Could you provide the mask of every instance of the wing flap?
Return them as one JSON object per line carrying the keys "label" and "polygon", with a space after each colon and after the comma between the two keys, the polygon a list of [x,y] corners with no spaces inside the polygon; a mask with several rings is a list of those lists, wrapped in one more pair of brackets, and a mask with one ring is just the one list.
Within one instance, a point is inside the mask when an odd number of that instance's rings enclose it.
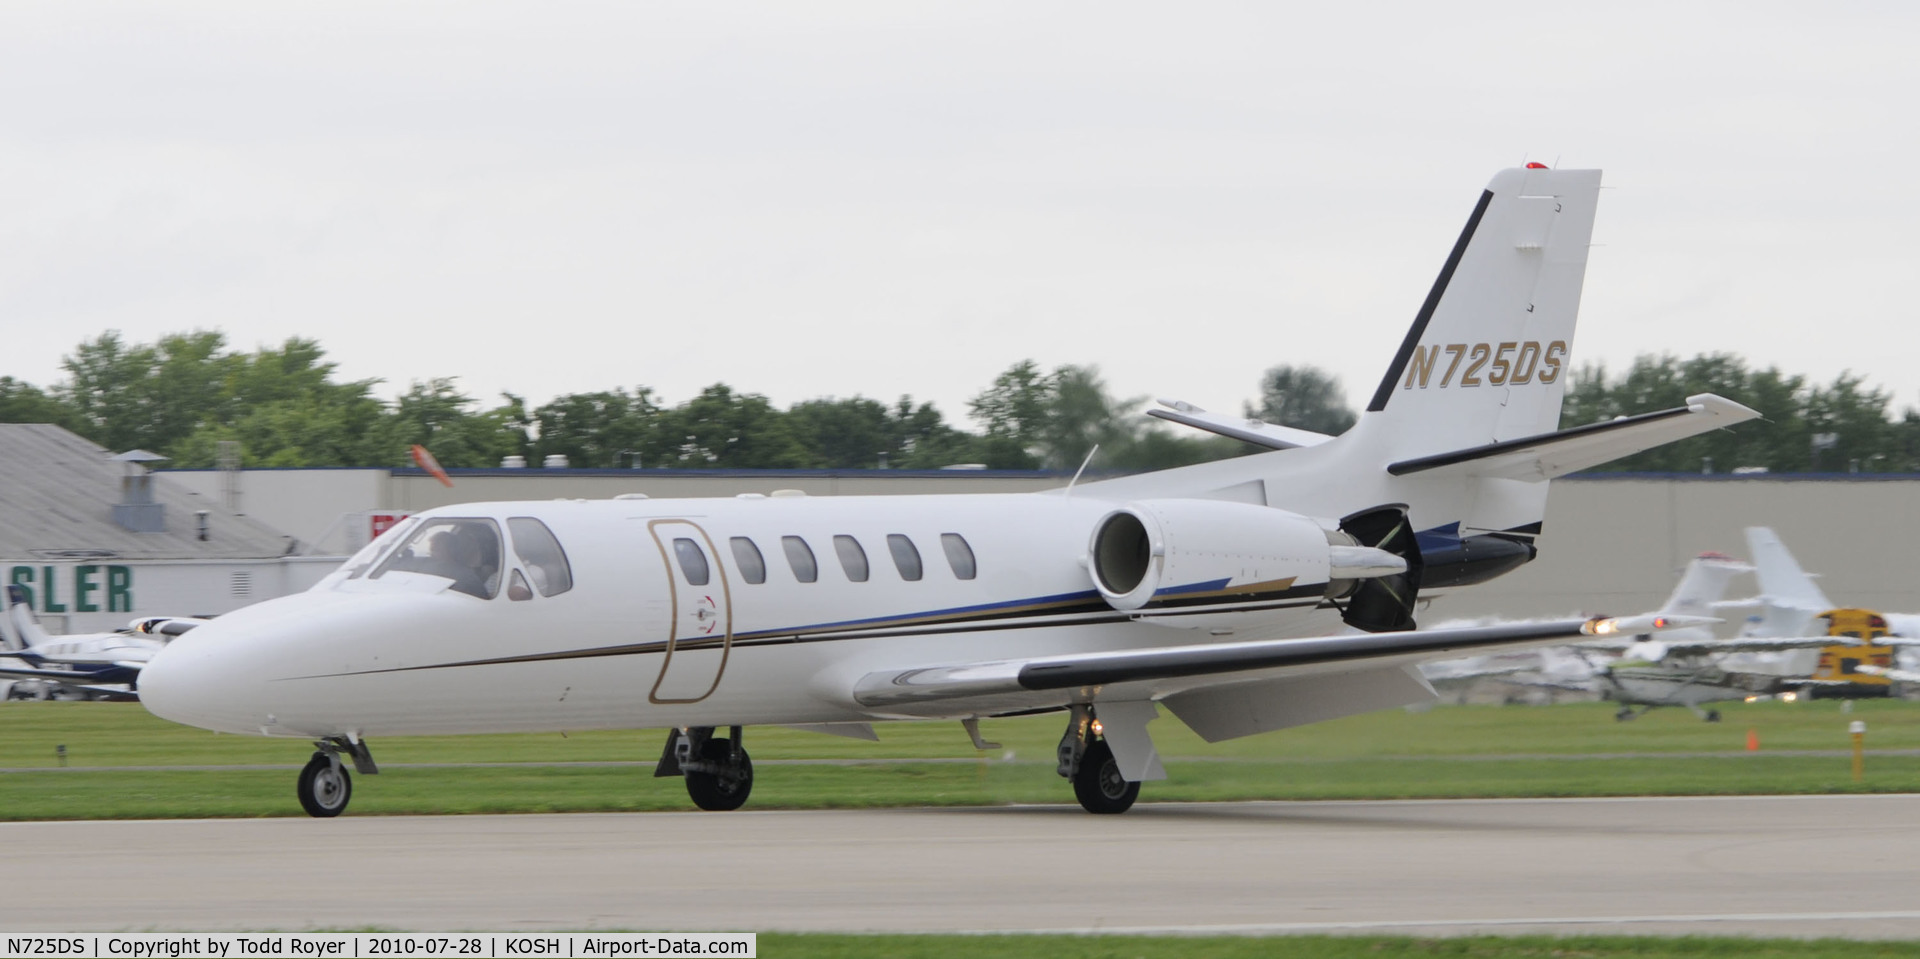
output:
{"label": "wing flap", "polygon": [[1161,702],[1185,724],[1210,743],[1371,711],[1433,701],[1437,696],[1415,667],[1400,664],[1326,676],[1288,676],[1268,680],[1211,687],[1170,695]]}

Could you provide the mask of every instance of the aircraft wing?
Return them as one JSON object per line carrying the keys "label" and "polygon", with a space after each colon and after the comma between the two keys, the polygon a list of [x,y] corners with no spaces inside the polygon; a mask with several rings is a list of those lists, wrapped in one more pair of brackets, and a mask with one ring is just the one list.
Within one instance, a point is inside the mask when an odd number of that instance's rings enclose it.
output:
{"label": "aircraft wing", "polygon": [[1388,472],[1395,475],[1442,469],[1461,471],[1466,475],[1534,481],[1550,479],[1596,466],[1632,453],[1694,435],[1759,417],[1759,413],[1738,403],[1713,394],[1689,395],[1684,406],[1431,456],[1420,457],[1389,464]]}
{"label": "aircraft wing", "polygon": [[1640,617],[1633,619],[1570,620],[1304,638],[1150,648],[882,671],[867,674],[854,683],[853,700],[865,707],[882,708],[945,700],[1096,687],[1130,686],[1123,696],[1143,698],[1254,679],[1271,679],[1316,667],[1336,666],[1355,671],[1453,657],[1470,650],[1526,645],[1622,632],[1634,633],[1711,622],[1697,617]]}

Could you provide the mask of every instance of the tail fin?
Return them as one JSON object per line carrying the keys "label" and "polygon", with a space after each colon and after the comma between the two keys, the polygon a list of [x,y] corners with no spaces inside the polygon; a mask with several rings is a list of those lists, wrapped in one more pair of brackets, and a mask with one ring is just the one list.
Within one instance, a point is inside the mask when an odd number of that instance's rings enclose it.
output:
{"label": "tail fin", "polygon": [[1812,617],[1834,607],[1809,574],[1805,573],[1774,531],[1765,527],[1748,527],[1746,534],[1761,593],[1759,600],[1761,612],[1745,632],[1753,636],[1809,636]]}
{"label": "tail fin", "polygon": [[46,641],[46,633],[33,616],[33,607],[27,604],[27,587],[9,583],[0,593],[0,652],[18,652]]}
{"label": "tail fin", "polygon": [[1158,414],[1165,418],[1283,451],[1089,484],[1088,495],[1122,498],[1141,495],[1205,496],[1274,505],[1320,517],[1369,515],[1385,508],[1400,511],[1419,537],[1419,552],[1459,553],[1468,538],[1483,534],[1507,538],[1479,544],[1486,560],[1457,556],[1463,572],[1448,578],[1428,563],[1427,582],[1461,585],[1511,568],[1533,556],[1527,537],[1538,532],[1545,514],[1547,479],[1758,415],[1736,403],[1709,395],[1691,396],[1684,407],[1565,430],[1556,430],[1573,355],[1575,325],[1600,187],[1598,170],[1553,170],[1532,166],[1497,172],[1481,195],[1364,413],[1352,430],[1330,441],[1289,431],[1237,427],[1219,416]]}
{"label": "tail fin", "polygon": [[1391,430],[1396,450],[1405,458],[1434,454],[1550,432],[1558,426],[1600,185],[1600,171],[1527,168],[1500,171],[1487,186],[1366,409],[1371,430]]}
{"label": "tail fin", "polygon": [[25,588],[17,584],[10,584],[0,591],[0,644],[5,650],[14,651],[24,650],[47,640],[48,636],[38,623],[28,602]]}
{"label": "tail fin", "polygon": [[[1754,569],[1721,553],[1704,553],[1690,562],[1672,594],[1658,612],[1662,615],[1700,617],[1715,617],[1714,605],[1724,597],[1734,577]],[[1669,642],[1713,639],[1712,627],[1683,627],[1661,635],[1661,639]]]}

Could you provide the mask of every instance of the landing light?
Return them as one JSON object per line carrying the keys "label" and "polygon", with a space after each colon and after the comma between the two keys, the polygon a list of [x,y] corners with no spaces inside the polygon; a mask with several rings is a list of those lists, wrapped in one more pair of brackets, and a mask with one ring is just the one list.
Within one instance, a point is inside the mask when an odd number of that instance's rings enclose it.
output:
{"label": "landing light", "polygon": [[1787,692],[1780,694],[1780,700],[1789,703],[1797,701],[1799,695],[1795,692]]}
{"label": "landing light", "polygon": [[1589,635],[1600,636],[1611,635],[1619,631],[1619,625],[1616,619],[1597,619],[1589,621],[1581,630]]}
{"label": "landing light", "polygon": [[1098,736],[1103,734],[1103,725],[1099,720],[1095,719],[1091,724],[1090,729],[1093,735]]}

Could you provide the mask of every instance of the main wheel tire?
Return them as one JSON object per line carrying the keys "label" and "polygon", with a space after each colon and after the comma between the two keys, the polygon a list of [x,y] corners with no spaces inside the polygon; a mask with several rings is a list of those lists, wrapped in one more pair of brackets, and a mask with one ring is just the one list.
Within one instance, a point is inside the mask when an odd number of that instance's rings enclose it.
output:
{"label": "main wheel tire", "polygon": [[[739,768],[737,777],[725,777],[711,773],[688,771],[684,776],[688,794],[696,806],[706,811],[730,811],[738,809],[748,800],[753,784],[753,770],[750,758],[743,747],[739,752]],[[711,738],[701,748],[701,757],[705,762],[726,763],[731,762],[732,744],[728,738]]]}
{"label": "main wheel tire", "polygon": [[317,751],[301,772],[298,782],[298,797],[303,808],[311,817],[330,818],[340,815],[348,805],[352,792],[351,777],[344,767],[337,766],[325,753]]}
{"label": "main wheel tire", "polygon": [[1718,723],[1722,721],[1722,716],[1718,710],[1710,710],[1706,712],[1705,721],[1709,723]]}
{"label": "main wheel tire", "polygon": [[1088,745],[1072,781],[1076,797],[1085,810],[1097,814],[1116,814],[1124,812],[1133,805],[1140,791],[1140,782],[1127,782],[1121,774],[1108,744],[1103,740],[1097,740]]}

